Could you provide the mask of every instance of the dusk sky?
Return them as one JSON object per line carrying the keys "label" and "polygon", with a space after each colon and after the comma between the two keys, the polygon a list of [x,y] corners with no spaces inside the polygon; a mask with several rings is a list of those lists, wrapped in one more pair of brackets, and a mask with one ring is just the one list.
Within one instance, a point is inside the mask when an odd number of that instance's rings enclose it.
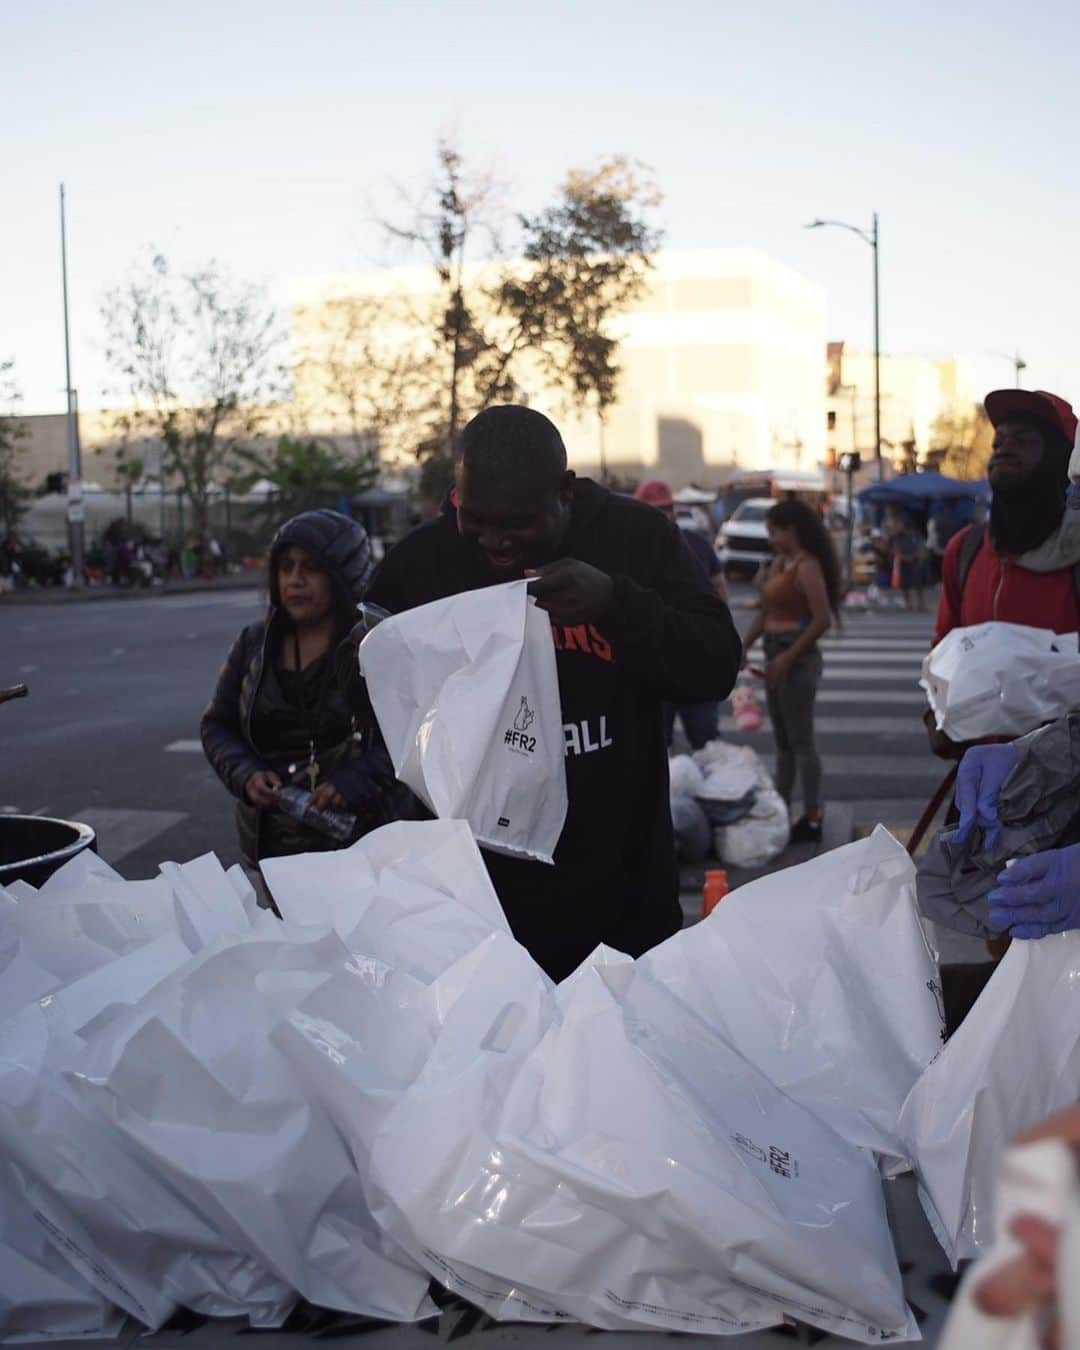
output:
{"label": "dusk sky", "polygon": [[388,202],[392,180],[417,187],[431,171],[438,136],[454,135],[469,158],[504,179],[510,204],[529,210],[546,202],[566,170],[619,152],[650,164],[666,199],[657,214],[671,248],[755,246],[803,273],[825,289],[830,337],[871,344],[871,251],[849,234],[801,229],[817,215],[868,225],[874,208],[882,218],[882,341],[885,351],[963,355],[975,361],[981,390],[1013,382],[1006,354],[1018,348],[1030,365],[1024,381],[1079,401],[1080,8],[1066,0],[1018,4],[824,0],[820,3],[587,0],[583,3],[508,4],[481,0],[403,0],[369,3],[192,0],[180,8],[117,0],[5,2],[0,7],[5,86],[0,266],[0,359],[14,358],[26,412],[62,410],[64,377],[56,186],[67,183],[74,378],[84,408],[97,404],[105,377],[98,312],[103,293],[151,243],[181,267],[215,257],[238,276],[265,283],[284,310],[290,278],[396,261],[371,221],[372,203]]}

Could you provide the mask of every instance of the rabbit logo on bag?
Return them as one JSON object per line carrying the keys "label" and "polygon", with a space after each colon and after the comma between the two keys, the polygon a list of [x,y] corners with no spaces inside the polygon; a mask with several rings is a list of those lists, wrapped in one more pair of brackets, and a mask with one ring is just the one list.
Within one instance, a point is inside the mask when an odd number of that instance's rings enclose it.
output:
{"label": "rabbit logo on bag", "polygon": [[521,695],[519,709],[514,719],[513,726],[507,729],[504,735],[504,745],[516,753],[533,755],[536,749],[536,737],[527,734],[535,718],[535,713],[530,706],[526,696]]}

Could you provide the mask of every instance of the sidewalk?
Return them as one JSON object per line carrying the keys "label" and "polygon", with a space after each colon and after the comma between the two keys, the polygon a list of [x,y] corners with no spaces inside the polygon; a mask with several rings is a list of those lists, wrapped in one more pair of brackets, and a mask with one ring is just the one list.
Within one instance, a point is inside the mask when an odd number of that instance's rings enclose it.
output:
{"label": "sidewalk", "polygon": [[22,605],[51,605],[85,603],[107,600],[136,600],[202,592],[211,593],[241,590],[255,590],[264,584],[263,570],[240,571],[216,578],[193,578],[172,580],[165,584],[147,587],[102,585],[87,586],[80,590],[62,587],[32,587],[0,595],[0,609]]}

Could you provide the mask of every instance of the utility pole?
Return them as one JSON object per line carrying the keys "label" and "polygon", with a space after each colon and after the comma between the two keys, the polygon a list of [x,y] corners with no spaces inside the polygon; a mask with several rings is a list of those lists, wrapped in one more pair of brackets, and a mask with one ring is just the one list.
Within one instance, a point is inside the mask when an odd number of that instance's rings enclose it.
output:
{"label": "utility pole", "polygon": [[68,448],[68,500],[67,511],[73,587],[82,588],[85,583],[84,561],[85,547],[85,521],[78,422],[77,394],[72,385],[70,346],[67,275],[65,190],[62,183],[60,189],[60,220],[67,408]]}
{"label": "utility pole", "polygon": [[874,340],[874,396],[875,418],[875,461],[877,482],[883,481],[882,441],[881,432],[881,395],[880,372],[881,357],[880,334],[879,238],[879,217],[875,210],[872,219],[872,226],[870,230],[841,221],[816,219],[803,228],[810,229],[836,227],[843,228],[857,235],[873,249],[873,318]]}

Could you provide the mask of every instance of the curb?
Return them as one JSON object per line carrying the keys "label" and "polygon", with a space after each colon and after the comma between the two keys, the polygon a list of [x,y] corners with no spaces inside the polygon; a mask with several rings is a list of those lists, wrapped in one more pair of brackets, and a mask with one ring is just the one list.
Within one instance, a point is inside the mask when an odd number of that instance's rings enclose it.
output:
{"label": "curb", "polygon": [[158,587],[88,587],[82,590],[60,587],[35,588],[0,596],[0,609],[22,606],[51,606],[69,604],[84,604],[110,600],[147,600],[185,594],[204,594],[211,596],[216,593],[260,589],[265,583],[261,572],[213,582],[180,582]]}

